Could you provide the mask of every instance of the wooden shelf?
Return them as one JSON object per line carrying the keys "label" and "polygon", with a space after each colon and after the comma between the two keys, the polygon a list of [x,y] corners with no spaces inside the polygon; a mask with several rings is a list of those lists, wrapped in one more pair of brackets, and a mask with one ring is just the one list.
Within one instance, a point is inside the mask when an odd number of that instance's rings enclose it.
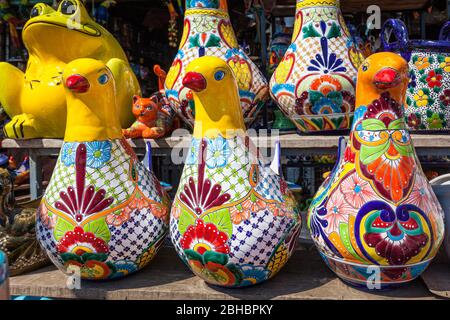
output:
{"label": "wooden shelf", "polygon": [[[378,5],[383,13],[388,11],[392,12],[410,10],[424,10],[429,0],[403,0],[399,1],[385,0],[377,0],[373,1],[363,0],[341,0],[340,5],[343,13],[349,13],[366,12],[367,8],[371,5]],[[296,0],[275,0],[275,4],[272,9],[272,13],[276,16],[292,16],[295,12],[296,4]]]}
{"label": "wooden shelf", "polygon": [[412,299],[435,299],[420,278],[407,285],[391,291],[379,292],[358,290],[348,286],[339,280],[326,266],[313,246],[300,246],[292,258],[276,277],[258,286],[239,289],[226,289],[207,285],[204,281],[192,274],[178,257],[173,247],[165,246],[160,251],[150,265],[135,274],[120,280],[101,282],[90,282],[82,281],[80,290],[71,290],[66,287],[67,279],[63,273],[52,266],[41,269],[28,274],[10,278],[11,295],[43,296],[54,298],[126,300],[130,299],[149,300],[168,299],[185,300],[236,299],[300,299],[304,300],[317,299],[330,299],[334,300],[353,299],[373,300]]}
{"label": "wooden shelf", "polygon": [[[297,134],[279,135],[280,142],[283,149],[333,149],[337,148],[338,142],[340,136],[301,136]],[[63,141],[59,139],[40,139],[24,140],[4,139],[1,143],[1,148],[15,148],[38,149],[57,149],[61,148]],[[413,143],[416,148],[426,148],[436,150],[447,150],[450,154],[450,135],[412,135]],[[185,148],[190,146],[191,136],[185,136],[183,137],[173,137],[155,140],[150,140],[152,148],[159,149]],[[275,141],[275,137],[260,137],[253,138],[254,143],[260,146],[271,146]],[[128,140],[134,148],[141,149],[145,148],[145,144],[144,140]]]}

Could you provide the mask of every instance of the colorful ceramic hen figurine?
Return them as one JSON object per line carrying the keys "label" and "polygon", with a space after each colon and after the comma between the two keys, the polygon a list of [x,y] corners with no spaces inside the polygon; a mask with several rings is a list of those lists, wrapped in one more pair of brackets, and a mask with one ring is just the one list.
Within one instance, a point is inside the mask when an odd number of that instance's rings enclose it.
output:
{"label": "colorful ceramic hen figurine", "polygon": [[267,81],[257,67],[244,51],[240,49],[230,20],[226,0],[186,0],[186,7],[184,23],[184,29],[178,52],[168,73],[165,84],[167,97],[172,106],[189,126],[193,126],[196,109],[191,90],[183,85],[182,81],[186,73],[186,66],[196,58],[204,56],[213,56],[218,57],[226,61],[234,73],[239,87],[240,102],[246,124],[250,125],[255,119],[269,95]]}
{"label": "colorful ceramic hen figurine", "polygon": [[279,152],[271,167],[261,160],[245,131],[245,126],[239,101],[239,91],[233,72],[225,61],[216,57],[203,57],[190,62],[182,84],[193,91],[196,108],[196,117],[193,138],[171,214],[171,237],[178,254],[194,273],[209,283],[227,287],[242,287],[262,282],[274,276],[288,260],[294,250],[296,241],[300,230],[301,222],[294,198],[283,178],[279,174]]}
{"label": "colorful ceramic hen figurine", "polygon": [[86,57],[98,59],[106,63],[114,75],[117,86],[116,91],[119,108],[117,111],[122,127],[127,129],[133,122],[133,116],[131,112],[131,106],[132,96],[141,94],[139,84],[127,60],[126,54],[113,36],[104,28],[95,22],[89,15],[81,0],[63,0],[56,11],[51,7],[43,3],[36,4],[31,11],[31,17],[25,25],[22,33],[23,41],[29,53],[29,59],[25,73],[8,63],[0,62],[0,103],[12,120],[4,128],[5,137],[24,139],[39,138],[60,138],[64,136],[66,121],[66,103],[62,75],[65,65],[73,60]]}
{"label": "colorful ceramic hen figurine", "polygon": [[403,110],[408,82],[408,63],[398,55],[391,53],[377,53],[366,59],[359,70],[358,77],[355,118],[347,147],[341,142],[341,155],[333,171],[318,191],[310,207],[308,223],[314,241],[327,265],[343,280],[353,285],[371,289],[383,289],[411,281],[420,275],[435,256],[444,236],[443,211],[423,172],[414,150],[410,135],[406,128]]}
{"label": "colorful ceramic hen figurine", "polygon": [[57,267],[65,272],[69,267],[72,272],[79,270],[83,279],[110,279],[124,276],[144,267],[154,257],[168,230],[169,198],[154,175],[137,158],[131,147],[123,137],[117,111],[115,80],[111,71],[102,61],[91,59],[79,59],[67,64],[63,77],[68,105],[67,127],[63,146],[57,163],[40,207],[37,220],[37,231],[39,240]]}

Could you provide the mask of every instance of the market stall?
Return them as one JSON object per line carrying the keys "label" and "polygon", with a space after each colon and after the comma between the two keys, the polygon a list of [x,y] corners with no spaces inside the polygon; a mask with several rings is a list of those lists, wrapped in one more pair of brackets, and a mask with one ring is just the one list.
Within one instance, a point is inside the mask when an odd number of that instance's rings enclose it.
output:
{"label": "market stall", "polygon": [[[450,70],[448,25],[438,34],[434,31],[448,19],[446,1],[378,1],[383,29],[368,24],[367,1],[339,0],[193,1],[12,1],[0,1],[0,58],[7,63],[0,64],[0,100],[3,109],[0,166],[5,178],[2,198],[7,209],[0,211],[0,246],[11,259],[10,294],[57,298],[102,299],[273,299],[375,299],[448,297],[450,286],[437,280],[444,277],[446,261],[443,216],[447,211],[445,186],[432,187],[429,181],[450,172],[450,89],[446,88]],[[380,270],[380,288],[403,287],[388,294],[355,290],[346,284],[364,289],[370,275],[366,269],[375,266]],[[83,284],[81,289],[67,288],[67,273],[76,269],[81,279],[112,281],[105,283]],[[24,233],[12,231],[18,222],[28,224]],[[24,236],[27,241],[11,249],[9,243]],[[272,162],[256,161],[262,154]],[[150,276],[155,272],[162,274],[156,281]],[[268,280],[257,288],[244,288]]]}

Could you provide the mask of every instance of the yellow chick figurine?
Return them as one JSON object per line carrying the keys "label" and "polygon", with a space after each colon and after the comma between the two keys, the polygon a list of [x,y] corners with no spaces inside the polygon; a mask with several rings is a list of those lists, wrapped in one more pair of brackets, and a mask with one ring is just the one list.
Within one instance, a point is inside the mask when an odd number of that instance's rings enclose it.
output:
{"label": "yellow chick figurine", "polygon": [[120,124],[124,128],[128,128],[133,122],[134,118],[131,112],[132,96],[141,94],[139,84],[127,60],[125,53],[113,36],[104,28],[91,19],[82,2],[78,0],[63,0],[56,11],[46,4],[37,3],[31,12],[31,17],[24,26],[22,35],[24,44],[29,53],[29,59],[25,73],[8,63],[0,62],[0,102],[6,112],[12,119],[4,128],[5,137],[22,139],[39,138],[63,138],[66,122],[66,100],[62,78],[63,71],[67,63],[73,60],[86,57],[98,59],[106,63],[113,74],[117,86],[116,91]]}
{"label": "yellow chick figurine", "polygon": [[171,214],[171,235],[172,241],[179,255],[195,274],[211,284],[227,287],[243,287],[260,283],[274,276],[284,265],[294,251],[301,225],[301,220],[294,197],[283,178],[279,175],[280,153],[278,147],[272,165],[265,163],[259,156],[249,137],[245,132],[245,126],[239,100],[239,92],[233,71],[226,62],[219,58],[205,56],[195,60],[188,65],[182,84],[193,91],[196,109],[193,137]]}
{"label": "yellow chick figurine", "polygon": [[[72,61],[66,66],[63,77],[68,107],[67,122],[64,143],[52,177],[47,188],[37,215],[37,236],[42,246],[56,266],[64,271],[79,272],[82,278],[90,280],[119,278],[143,268],[151,261],[165,237],[168,230],[170,200],[157,179],[138,159],[132,148],[122,136],[120,123],[117,113],[116,88],[114,74],[103,61],[85,58]],[[110,61],[114,64],[120,61]]]}

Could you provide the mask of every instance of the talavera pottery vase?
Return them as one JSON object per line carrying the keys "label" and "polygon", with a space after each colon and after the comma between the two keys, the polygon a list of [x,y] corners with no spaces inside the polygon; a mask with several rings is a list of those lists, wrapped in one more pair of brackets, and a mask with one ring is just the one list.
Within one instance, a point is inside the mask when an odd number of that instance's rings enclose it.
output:
{"label": "talavera pottery vase", "polygon": [[51,7],[43,3],[36,4],[31,11],[31,17],[24,26],[22,33],[23,42],[29,53],[29,58],[25,73],[14,66],[4,62],[0,62],[0,103],[6,112],[12,119],[4,128],[5,134],[10,138],[30,139],[35,138],[64,138],[66,122],[66,103],[62,75],[63,70],[70,61],[81,58],[88,57],[110,63],[110,67],[116,79],[117,85],[117,99],[119,107],[118,112],[123,128],[128,128],[133,122],[134,118],[131,112],[132,96],[141,94],[139,84],[129,64],[125,53],[113,35],[91,18],[81,0],[63,0],[56,11]]}
{"label": "talavera pottery vase", "polygon": [[338,0],[297,0],[296,18],[292,43],[272,77],[270,82],[271,96],[277,103],[282,111],[295,123],[300,132],[310,133],[319,132],[335,132],[339,130],[349,130],[355,106],[355,86],[357,69],[363,59],[361,54],[353,44],[341,13]]}
{"label": "talavera pottery vase", "polygon": [[240,102],[247,127],[253,122],[268,96],[268,83],[258,68],[240,48],[230,21],[226,0],[186,0],[186,7],[183,33],[179,50],[167,75],[165,84],[166,94],[172,106],[189,126],[194,127],[195,105],[191,89],[185,87],[182,82],[186,72],[186,66],[196,58],[204,56],[213,56],[218,57],[226,61],[234,73],[239,86]]}
{"label": "talavera pottery vase", "polygon": [[[385,50],[399,53],[409,62],[410,74],[410,82],[408,88],[406,97],[405,114],[406,120],[409,130],[417,132],[432,133],[437,133],[448,132],[450,129],[450,42],[448,37],[450,29],[449,21],[442,29],[439,41],[417,40],[409,40],[407,28],[401,20],[391,19],[384,24],[382,32],[382,42]],[[389,35],[392,31],[395,36],[395,42],[389,42]]]}
{"label": "talavera pottery vase", "polygon": [[0,300],[8,300],[10,296],[9,295],[9,284],[8,275],[9,277],[8,270],[8,263],[7,258],[4,252],[0,251]]}
{"label": "talavera pottery vase", "polygon": [[321,255],[327,264],[341,279],[355,286],[368,289],[386,289],[411,281],[420,275],[435,256],[444,238],[444,220],[443,211],[423,172],[413,146],[404,118],[402,105],[408,85],[408,64],[402,57],[393,53],[379,53],[368,57],[359,69],[356,96],[356,110],[349,141],[346,147],[343,137],[340,144],[340,156],[332,172],[319,189],[310,207],[308,218],[308,224],[313,239]]}
{"label": "talavera pottery vase", "polygon": [[294,197],[283,178],[279,174],[280,153],[278,148],[273,164],[267,164],[259,158],[256,150],[245,131],[245,127],[239,101],[238,88],[232,70],[224,60],[216,57],[203,57],[190,63],[183,81],[184,85],[192,89],[197,109],[193,137],[172,209],[170,227],[172,241],[180,257],[194,273],[210,284],[227,287],[242,287],[260,283],[274,276],[284,265],[294,251],[301,225],[301,220]]}
{"label": "talavera pottery vase", "polygon": [[450,262],[450,223],[447,222],[450,221],[450,174],[446,174],[438,177],[430,181],[430,183],[444,211],[446,224],[446,231],[444,241],[444,249]]}
{"label": "talavera pottery vase", "polygon": [[37,237],[52,261],[63,272],[79,274],[82,279],[95,280],[120,278],[143,268],[152,260],[163,241],[168,231],[170,200],[154,174],[139,160],[131,147],[123,137],[118,117],[114,111],[117,107],[115,83],[112,73],[102,61],[91,59],[78,59],[69,63],[63,75],[63,79],[68,103],[67,127],[63,145],[55,168],[37,215]]}

